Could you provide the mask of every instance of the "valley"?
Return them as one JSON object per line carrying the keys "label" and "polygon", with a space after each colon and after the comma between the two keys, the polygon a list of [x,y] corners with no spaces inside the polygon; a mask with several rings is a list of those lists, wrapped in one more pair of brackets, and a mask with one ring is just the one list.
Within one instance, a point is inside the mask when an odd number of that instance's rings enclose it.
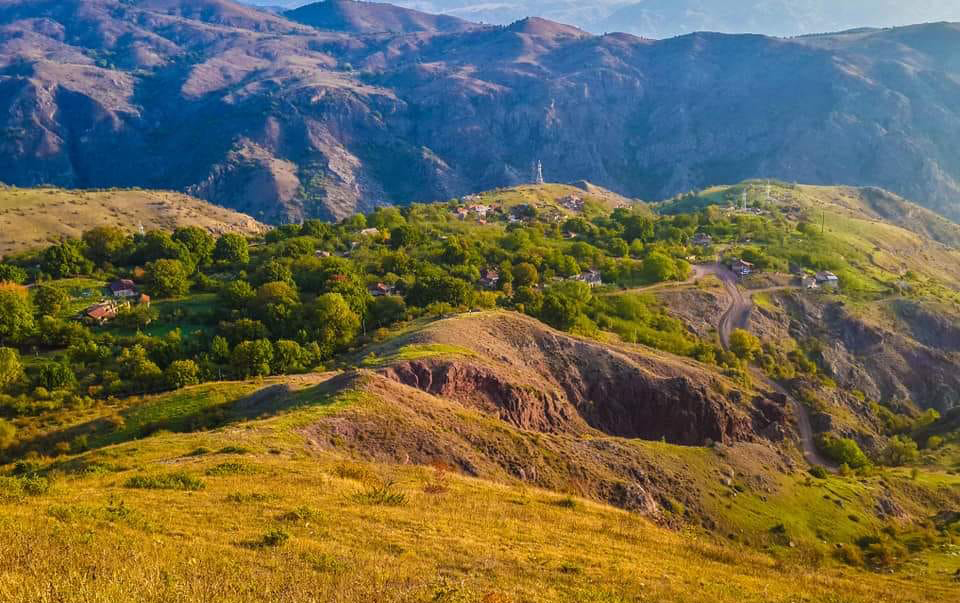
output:
{"label": "valley", "polygon": [[[446,202],[384,207],[333,224],[312,220],[261,231],[221,231],[169,222],[142,234],[107,223],[60,241],[8,254],[0,266],[0,532],[10,545],[0,550],[0,592],[14,600],[414,601],[695,601],[844,600],[949,601],[956,590],[960,461],[956,372],[960,323],[959,226],[885,191],[745,180],[643,205],[586,182],[496,189]],[[87,307],[117,293],[116,314],[91,322]],[[77,195],[75,203],[101,204],[100,194]]]}
{"label": "valley", "polygon": [[701,32],[659,39],[634,33],[702,28],[815,31],[861,17],[866,5],[737,1],[708,12],[703,1],[536,5],[577,24],[511,13],[531,3],[321,1],[259,6],[230,0],[0,0],[0,601],[50,603],[427,603],[953,603],[960,592],[960,76],[960,24],[944,22],[873,28],[946,6],[874,3],[856,29],[791,37]]}

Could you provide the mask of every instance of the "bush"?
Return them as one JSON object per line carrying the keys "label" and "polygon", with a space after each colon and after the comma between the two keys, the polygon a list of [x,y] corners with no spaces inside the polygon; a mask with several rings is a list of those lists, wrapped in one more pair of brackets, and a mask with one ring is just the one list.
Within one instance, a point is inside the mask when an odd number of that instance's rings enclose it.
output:
{"label": "bush", "polygon": [[305,506],[301,506],[279,516],[278,519],[281,521],[293,523],[308,523],[321,519],[321,514],[315,510]]}
{"label": "bush", "polygon": [[174,490],[195,491],[203,489],[205,485],[202,480],[184,472],[176,472],[168,474],[149,476],[136,476],[132,477],[125,482],[125,487],[137,489],[157,489]]}
{"label": "bush", "polygon": [[240,462],[225,462],[209,468],[204,472],[208,476],[250,475],[260,472],[256,467]]}
{"label": "bush", "polygon": [[286,543],[290,537],[289,533],[281,529],[274,529],[265,533],[260,539],[252,541],[248,541],[240,544],[249,548],[259,549],[262,548],[274,548],[279,547]]}
{"label": "bush", "polygon": [[824,434],[818,441],[819,448],[830,458],[838,463],[844,463],[850,467],[856,469],[864,467],[869,464],[869,460],[854,440],[847,438],[838,438]]}
{"label": "bush", "polygon": [[819,465],[815,465],[809,469],[809,474],[818,479],[826,479],[828,474],[824,467]]}
{"label": "bush", "polygon": [[263,547],[279,547],[286,543],[290,537],[289,533],[281,529],[275,529],[265,533],[260,542]]}
{"label": "bush", "polygon": [[686,512],[686,508],[682,503],[671,497],[666,497],[663,502],[663,505],[666,510],[675,516],[682,517]]}
{"label": "bush", "polygon": [[20,267],[9,264],[0,264],[0,282],[4,282],[18,284],[22,284],[27,280],[28,276],[26,272]]}
{"label": "bush", "polygon": [[36,384],[43,387],[48,390],[56,390],[66,388],[74,384],[76,380],[76,378],[71,367],[66,364],[58,362],[46,362],[40,368],[36,377]]}
{"label": "bush", "polygon": [[0,501],[9,501],[11,502],[19,500],[25,496],[39,496],[47,493],[51,487],[51,483],[47,478],[36,475],[25,475],[27,476],[9,477],[0,477]]}
{"label": "bush", "polygon": [[868,544],[863,548],[864,556],[868,564],[879,569],[887,569],[895,566],[904,558],[906,551],[901,545],[888,539],[883,539]]}
{"label": "bush", "polygon": [[759,339],[747,331],[742,329],[735,329],[730,336],[730,350],[738,357],[744,360],[750,361],[761,353],[761,347]]}
{"label": "bush", "polygon": [[837,556],[840,560],[848,565],[856,567],[862,567],[865,562],[861,549],[853,545],[845,544],[837,552]]}
{"label": "bush", "polygon": [[274,495],[254,492],[255,493],[241,493],[237,492],[228,495],[225,499],[229,502],[238,504],[255,503],[266,502],[278,498]]}
{"label": "bush", "polygon": [[919,453],[917,443],[907,436],[895,436],[889,440],[888,444],[883,453],[882,458],[885,463],[892,466],[900,466],[914,462],[919,458]]}
{"label": "bush", "polygon": [[355,502],[362,504],[385,506],[403,506],[406,502],[406,496],[404,493],[397,491],[395,482],[390,480],[386,480],[378,484],[369,487],[352,495],[351,499]]}

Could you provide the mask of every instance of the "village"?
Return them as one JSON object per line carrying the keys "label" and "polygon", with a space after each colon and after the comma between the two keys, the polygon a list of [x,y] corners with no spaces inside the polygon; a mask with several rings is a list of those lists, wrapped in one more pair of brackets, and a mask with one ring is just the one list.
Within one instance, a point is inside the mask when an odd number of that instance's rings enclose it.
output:
{"label": "village", "polygon": [[[840,285],[840,278],[831,271],[820,271],[813,274],[798,270],[793,273],[795,283],[805,290],[827,289],[831,290],[838,289]],[[754,263],[738,258],[729,258],[722,263],[728,268],[741,280],[760,274]]]}

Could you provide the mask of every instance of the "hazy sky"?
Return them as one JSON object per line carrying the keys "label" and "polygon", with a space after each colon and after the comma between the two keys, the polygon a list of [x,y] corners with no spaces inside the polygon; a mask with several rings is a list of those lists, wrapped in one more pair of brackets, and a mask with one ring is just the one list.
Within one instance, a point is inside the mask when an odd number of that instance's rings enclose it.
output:
{"label": "hazy sky", "polygon": [[[759,33],[784,36],[840,30],[866,26],[883,27],[941,20],[960,21],[960,0],[394,0],[394,4],[436,13],[448,13],[472,20],[490,23],[508,23],[527,16],[541,16],[581,27],[593,32],[624,31],[650,37],[667,37],[700,30]],[[308,3],[303,0],[246,0],[255,4],[296,6]]]}

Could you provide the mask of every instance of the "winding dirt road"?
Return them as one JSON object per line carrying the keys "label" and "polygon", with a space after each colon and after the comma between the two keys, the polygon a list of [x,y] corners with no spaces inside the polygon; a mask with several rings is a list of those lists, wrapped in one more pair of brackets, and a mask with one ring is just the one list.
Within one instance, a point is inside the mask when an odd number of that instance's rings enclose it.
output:
{"label": "winding dirt road", "polygon": [[[725,266],[719,264],[695,266],[697,277],[712,273],[721,280],[729,298],[729,305],[720,320],[717,329],[723,348],[728,350],[730,345],[730,335],[736,329],[744,329],[748,327],[753,308],[752,298],[744,294],[738,285],[736,275]],[[812,465],[820,465],[830,469],[835,469],[836,465],[821,455],[816,446],[814,433],[808,409],[785,389],[782,385],[771,379],[759,369],[752,369],[752,376],[778,393],[784,395],[793,407],[793,413],[800,438],[802,451],[807,462]]]}
{"label": "winding dirt road", "polygon": [[729,299],[729,306],[721,317],[717,329],[723,349],[729,349],[731,332],[736,329],[744,329],[748,326],[753,307],[752,301],[741,291],[737,284],[737,276],[725,266],[718,264],[697,267],[702,270],[702,274],[713,274],[721,281]]}

